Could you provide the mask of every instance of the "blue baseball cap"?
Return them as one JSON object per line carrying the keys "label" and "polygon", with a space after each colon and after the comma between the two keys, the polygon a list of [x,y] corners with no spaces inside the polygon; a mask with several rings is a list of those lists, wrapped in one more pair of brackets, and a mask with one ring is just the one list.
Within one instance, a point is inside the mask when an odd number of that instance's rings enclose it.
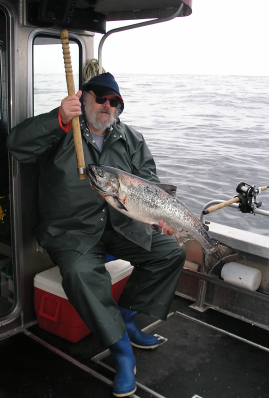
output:
{"label": "blue baseball cap", "polygon": [[124,108],[124,102],[119,90],[119,87],[113,75],[108,72],[106,73],[100,74],[92,78],[87,82],[82,85],[81,90],[84,91],[88,91],[92,90],[96,96],[101,97],[105,97],[114,96],[118,97],[121,104],[120,113],[118,114],[121,114]]}

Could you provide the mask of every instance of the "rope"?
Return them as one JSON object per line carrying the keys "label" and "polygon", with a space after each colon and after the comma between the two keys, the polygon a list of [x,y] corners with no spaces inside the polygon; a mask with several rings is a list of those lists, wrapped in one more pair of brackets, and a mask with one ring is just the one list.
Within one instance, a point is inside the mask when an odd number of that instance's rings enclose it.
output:
{"label": "rope", "polygon": [[[93,77],[99,74],[99,67],[98,60],[94,58],[87,62],[83,69],[83,75],[84,83],[85,83],[91,79]],[[102,73],[106,73],[105,69],[103,67],[102,69]]]}

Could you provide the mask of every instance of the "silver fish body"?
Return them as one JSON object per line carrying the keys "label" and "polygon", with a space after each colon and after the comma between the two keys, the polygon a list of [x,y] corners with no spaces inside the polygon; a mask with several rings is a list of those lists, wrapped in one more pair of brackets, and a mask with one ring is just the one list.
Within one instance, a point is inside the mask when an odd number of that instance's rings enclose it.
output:
{"label": "silver fish body", "polygon": [[157,184],[138,177],[118,169],[107,166],[102,166],[90,165],[86,168],[87,178],[93,188],[112,206],[127,216],[136,220],[150,225],[159,232],[161,228],[158,224],[161,219],[167,223],[168,229],[172,228],[180,245],[184,240],[193,239],[199,242],[202,247],[205,254],[205,267],[207,274],[223,258],[236,253],[226,246],[220,245],[217,240],[211,238],[201,222],[195,216],[176,196],[176,187],[171,185]]}

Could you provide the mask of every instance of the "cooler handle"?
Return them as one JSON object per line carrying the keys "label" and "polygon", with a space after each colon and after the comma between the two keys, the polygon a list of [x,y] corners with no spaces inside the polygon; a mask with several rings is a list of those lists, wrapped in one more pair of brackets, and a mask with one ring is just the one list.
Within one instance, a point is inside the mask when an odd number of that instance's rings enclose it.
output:
{"label": "cooler handle", "polygon": [[[39,315],[44,317],[55,322],[59,322],[59,317],[61,305],[61,300],[58,300],[48,295],[43,295],[42,298],[39,310]],[[45,312],[45,305],[46,299],[48,299],[56,302],[57,304],[56,310],[54,316],[50,315]]]}

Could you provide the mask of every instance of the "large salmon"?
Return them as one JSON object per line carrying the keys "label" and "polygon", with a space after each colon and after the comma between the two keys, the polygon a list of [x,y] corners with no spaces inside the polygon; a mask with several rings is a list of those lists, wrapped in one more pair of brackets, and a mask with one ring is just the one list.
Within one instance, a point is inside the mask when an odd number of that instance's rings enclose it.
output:
{"label": "large salmon", "polygon": [[221,244],[216,240],[210,237],[207,231],[203,225],[195,216],[176,196],[176,186],[170,185],[153,183],[118,169],[107,166],[88,165],[86,170],[87,179],[91,185],[109,204],[122,213],[136,220],[151,225],[157,232],[162,232],[162,228],[158,224],[161,219],[167,223],[168,229],[172,228],[179,244],[190,239],[194,239],[199,242],[203,250],[205,271],[209,274],[217,263],[224,260],[229,261],[234,259],[237,253],[231,248]]}

